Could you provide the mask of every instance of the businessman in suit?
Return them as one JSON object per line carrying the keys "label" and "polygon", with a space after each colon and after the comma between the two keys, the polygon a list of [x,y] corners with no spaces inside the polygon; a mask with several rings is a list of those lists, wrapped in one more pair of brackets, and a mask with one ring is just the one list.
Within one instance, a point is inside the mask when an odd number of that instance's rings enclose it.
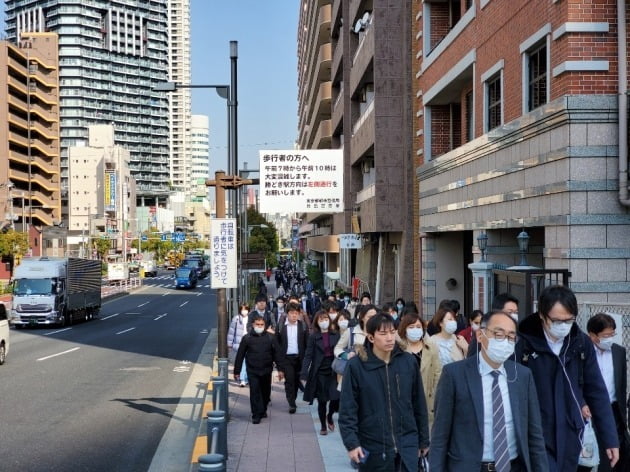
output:
{"label": "businessman in suit", "polygon": [[287,312],[286,317],[281,318],[281,325],[278,326],[276,333],[279,346],[279,353],[283,365],[285,384],[285,392],[289,407],[289,413],[294,414],[297,408],[296,403],[297,394],[299,387],[299,377],[305,352],[309,332],[304,323],[297,321],[300,314],[300,307],[295,303],[289,303],[287,307]]}
{"label": "businessman in suit", "polygon": [[587,332],[594,346],[597,361],[610,399],[620,444],[620,457],[614,468],[610,468],[610,462],[607,457],[605,447],[601,444],[599,445],[600,461],[597,472],[620,471],[630,471],[630,460],[628,448],[630,447],[627,429],[627,405],[625,401],[627,394],[627,371],[626,352],[625,348],[613,342],[616,329],[615,319],[604,313],[597,313],[587,322]]}
{"label": "businessman in suit", "polygon": [[435,418],[432,430],[429,456],[430,470],[454,472],[488,471],[507,472],[545,472],[549,471],[542,430],[539,405],[533,377],[528,369],[507,359],[513,354],[517,333],[516,323],[505,311],[494,311],[485,315],[476,336],[480,350],[477,355],[458,362],[445,365],[438,384],[435,400]]}

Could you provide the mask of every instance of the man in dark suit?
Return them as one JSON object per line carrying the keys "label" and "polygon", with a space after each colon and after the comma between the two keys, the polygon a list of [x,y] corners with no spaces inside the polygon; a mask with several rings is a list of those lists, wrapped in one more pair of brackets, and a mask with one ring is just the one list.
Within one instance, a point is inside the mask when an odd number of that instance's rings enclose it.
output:
{"label": "man in dark suit", "polygon": [[431,436],[430,469],[447,472],[495,471],[500,472],[547,472],[548,466],[542,430],[539,405],[533,377],[528,369],[507,359],[513,354],[517,328],[515,321],[505,312],[494,311],[484,316],[480,329],[476,333],[480,354],[444,366],[435,397],[435,418]]}
{"label": "man in dark suit", "polygon": [[294,303],[289,303],[287,307],[286,322],[281,323],[277,328],[276,334],[279,346],[279,353],[284,370],[285,388],[285,392],[289,407],[289,413],[294,414],[297,408],[296,403],[297,394],[299,387],[299,378],[306,347],[308,335],[308,331],[304,323],[298,321],[300,310],[300,306]]}
{"label": "man in dark suit", "polygon": [[611,403],[620,444],[619,460],[614,468],[610,468],[610,462],[607,458],[604,446],[599,443],[600,462],[597,472],[620,471],[630,471],[630,457],[628,457],[628,448],[630,447],[627,428],[627,406],[625,401],[627,393],[627,372],[626,349],[618,344],[613,343],[616,327],[615,320],[610,315],[603,313],[598,313],[590,318],[587,324],[587,332],[594,345],[597,360]]}

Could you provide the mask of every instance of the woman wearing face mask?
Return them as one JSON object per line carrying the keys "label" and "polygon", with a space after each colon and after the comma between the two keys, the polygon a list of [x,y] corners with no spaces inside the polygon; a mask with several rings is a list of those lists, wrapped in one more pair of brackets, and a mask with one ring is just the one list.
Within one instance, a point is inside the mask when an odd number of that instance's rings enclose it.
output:
{"label": "woman wearing face mask", "polygon": [[483,312],[480,310],[473,310],[468,317],[468,326],[457,334],[461,336],[470,344],[475,332],[480,328]]}
{"label": "woman wearing face mask", "polygon": [[332,364],[334,357],[334,348],[339,340],[339,334],[335,329],[335,325],[331,324],[328,312],[322,309],[315,314],[312,325],[314,330],[309,337],[302,367],[300,378],[306,382],[303,399],[311,404],[316,398],[318,402],[318,414],[321,425],[320,435],[327,435],[329,429],[332,433],[335,428],[333,414],[338,411],[339,403],[339,393],[337,389],[337,375],[332,369]]}
{"label": "woman wearing face mask", "polygon": [[334,324],[335,324],[341,337],[349,327],[350,320],[351,318],[350,314],[346,309],[340,310],[336,320]]}
{"label": "woman wearing face mask", "polygon": [[395,303],[395,307],[399,317],[400,319],[403,315],[403,310],[405,307],[405,300],[400,297],[396,299]]}
{"label": "woman wearing face mask", "polygon": [[425,395],[429,412],[429,425],[432,426],[434,417],[434,406],[436,389],[442,371],[442,367],[452,362],[462,360],[465,358],[468,348],[468,344],[462,336],[455,335],[457,328],[457,323],[454,313],[447,307],[439,308],[432,320],[432,324],[439,330],[436,334],[425,339],[426,354],[423,354],[421,373]]}
{"label": "woman wearing face mask", "polygon": [[[227,337],[228,355],[230,362],[234,363],[234,360],[242,338],[246,333],[246,327],[250,308],[248,304],[241,304],[239,308],[239,314],[234,316],[230,324]],[[240,378],[240,387],[245,387],[248,383],[247,372],[245,362],[243,360],[243,366]]]}
{"label": "woman wearing face mask", "polygon": [[418,314],[407,314],[402,317],[399,327],[398,326],[399,345],[404,351],[414,355],[420,367],[421,361],[425,344],[423,340],[425,329],[425,325]]}

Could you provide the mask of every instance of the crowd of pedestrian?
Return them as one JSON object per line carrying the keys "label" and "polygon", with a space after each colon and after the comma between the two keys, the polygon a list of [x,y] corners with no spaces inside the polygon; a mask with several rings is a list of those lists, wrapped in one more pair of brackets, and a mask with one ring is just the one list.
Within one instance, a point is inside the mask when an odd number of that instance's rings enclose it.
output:
{"label": "crowd of pedestrian", "polygon": [[241,386],[249,385],[252,419],[255,425],[265,418],[270,397],[271,373],[275,366],[284,384],[289,414],[295,414],[301,389],[304,401],[317,404],[321,436],[339,431],[352,467],[367,471],[543,471],[559,472],[588,471],[597,465],[599,471],[630,471],[626,361],[625,348],[611,341],[618,331],[613,317],[600,312],[588,321],[586,334],[576,324],[577,302],[572,290],[563,286],[549,286],[541,292],[536,313],[519,317],[517,299],[508,293],[496,296],[488,313],[475,310],[465,317],[457,300],[443,300],[429,322],[422,319],[415,303],[400,299],[377,307],[368,292],[355,299],[348,294],[329,294],[322,299],[307,278],[300,275],[294,264],[287,260],[274,272],[279,296],[257,295],[252,311],[244,304],[229,326],[228,343],[234,363],[234,376]]}

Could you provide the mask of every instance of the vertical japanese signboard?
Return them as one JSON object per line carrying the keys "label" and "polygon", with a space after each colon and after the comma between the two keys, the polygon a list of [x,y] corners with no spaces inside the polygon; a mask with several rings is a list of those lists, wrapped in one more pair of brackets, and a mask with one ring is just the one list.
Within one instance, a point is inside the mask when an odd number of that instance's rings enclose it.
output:
{"label": "vertical japanese signboard", "polygon": [[106,171],[104,181],[104,201],[105,211],[113,212],[116,211],[116,173],[113,171]]}
{"label": "vertical japanese signboard", "polygon": [[260,213],[293,212],[320,212],[331,213],[342,212],[344,208],[343,197],[343,150],[284,150],[260,151]]}
{"label": "vertical japanese signboard", "polygon": [[236,219],[227,219],[212,219],[210,231],[211,241],[211,287],[216,289],[221,288],[237,288],[237,254]]}

